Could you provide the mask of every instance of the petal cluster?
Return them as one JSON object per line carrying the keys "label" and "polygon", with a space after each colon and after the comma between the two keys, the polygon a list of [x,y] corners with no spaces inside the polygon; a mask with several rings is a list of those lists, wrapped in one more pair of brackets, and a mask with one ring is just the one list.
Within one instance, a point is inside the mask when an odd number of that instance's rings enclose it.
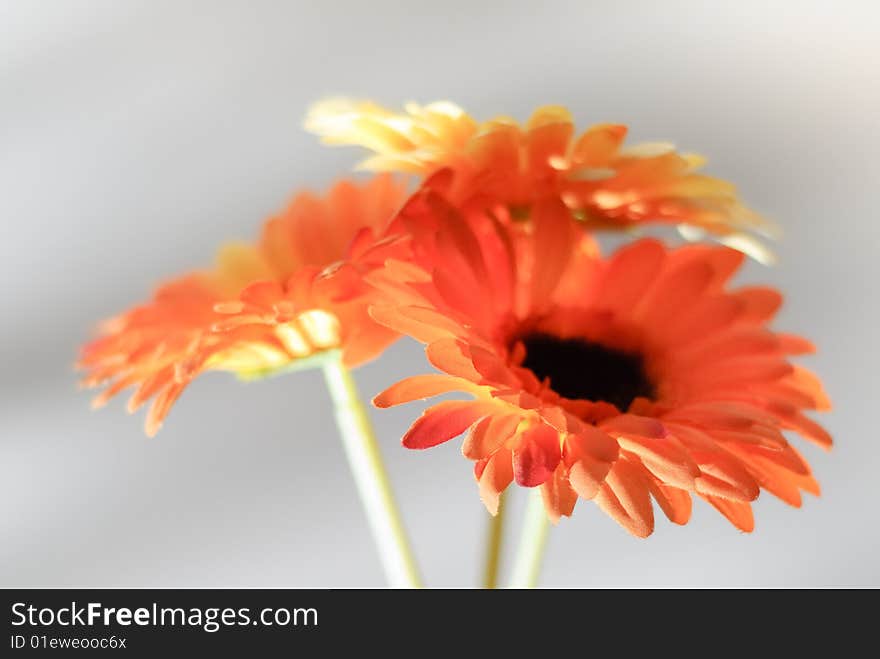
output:
{"label": "petal cluster", "polygon": [[147,434],[155,435],[173,403],[195,377],[206,370],[226,370],[247,377],[289,367],[317,353],[338,348],[350,366],[371,359],[398,336],[394,332],[373,322],[366,311],[374,290],[362,281],[365,274],[382,265],[395,246],[378,240],[403,199],[403,188],[387,174],[360,185],[350,182],[337,183],[324,198],[308,193],[298,194],[284,211],[266,221],[257,242],[224,246],[213,269],[189,274],[162,285],[150,300],[102,324],[100,335],[82,349],[79,366],[87,371],[84,382],[87,386],[107,385],[94,404],[101,405],[125,388],[136,388],[127,405],[132,412],[152,399],[146,422]]}
{"label": "petal cluster", "polygon": [[[339,353],[348,367],[373,359],[401,334],[420,340],[436,372],[407,377],[373,398],[382,408],[451,393],[416,419],[401,441],[407,448],[426,449],[463,435],[462,454],[473,463],[480,496],[490,512],[497,513],[501,494],[512,484],[540,490],[550,520],[571,515],[579,499],[592,501],[634,536],[645,537],[653,531],[655,504],[676,525],[689,522],[693,497],[707,501],[742,532],[754,529],[752,503],[763,489],[795,507],[804,493],[820,493],[809,465],[789,440],[793,435],[829,449],[831,435],[809,415],[831,408],[819,378],[793,359],[815,350],[807,339],[770,329],[783,297],[771,287],[731,285],[746,253],[766,262],[772,256],[755,237],[773,228],[741,202],[732,184],[700,173],[703,159],[665,144],[625,145],[626,126],[601,123],[578,133],[567,108],[542,106],[523,124],[503,116],[480,123],[452,103],[409,104],[402,113],[343,99],[317,104],[308,115],[305,126],[331,144],[360,145],[374,152],[360,166],[383,173],[363,184],[339,182],[323,198],[304,192],[264,225],[257,242],[223,247],[214,268],[185,275],[160,286],[150,300],[104,323],[98,337],[83,348],[79,363],[87,386],[104,386],[96,405],[131,387],[130,411],[151,401],[145,428],[152,436],[188,383],[207,370],[224,370],[248,378],[299,368]],[[635,240],[604,256],[594,235],[600,229],[631,230],[653,223],[675,224],[687,239],[713,241],[673,247],[651,238]],[[409,195],[391,172],[405,172],[417,181],[416,193]]]}
{"label": "petal cluster", "polygon": [[450,199],[457,204],[474,196],[486,196],[506,203],[514,213],[526,213],[534,202],[551,197],[562,200],[575,219],[591,228],[627,228],[654,222],[684,225],[689,236],[707,231],[761,259],[772,258],[751,233],[772,233],[772,225],[741,203],[733,186],[728,182],[698,173],[705,160],[700,156],[679,152],[669,143],[624,144],[627,128],[618,124],[598,124],[578,134],[570,112],[562,106],[540,106],[523,126],[506,116],[479,123],[451,102],[437,102],[423,106],[409,103],[400,114],[372,103],[336,99],[316,104],[306,118],[305,127],[323,138],[326,143],[363,146],[374,152],[360,167],[382,171],[402,171],[427,177],[446,167],[456,172],[456,187]]}
{"label": "petal cluster", "polygon": [[[594,242],[569,221],[566,205],[552,197],[535,205],[528,223],[517,221],[507,204],[460,206],[429,185],[408,202],[395,222],[412,238],[412,259],[404,263],[391,258],[369,278],[393,303],[375,304],[370,311],[378,322],[425,343],[428,361],[441,373],[415,376],[397,383],[375,398],[375,405],[385,407],[456,391],[471,396],[466,400],[446,400],[428,408],[403,437],[405,447],[424,449],[466,433],[461,451],[474,462],[481,496],[490,512],[496,512],[500,493],[513,482],[525,487],[540,487],[549,517],[570,516],[578,498],[592,500],[631,533],[646,537],[654,528],[652,498],[672,522],[687,523],[694,494],[708,502],[744,532],[753,530],[752,502],[763,488],[794,506],[801,505],[801,491],[819,494],[809,467],[784,434],[789,431],[827,448],[831,436],[803,412],[831,406],[817,378],[790,358],[814,349],[804,338],[772,331],[768,326],[782,301],[777,291],[762,287],[731,288],[728,281],[741,265],[742,254],[724,246],[692,245],[672,249],[653,239],[636,240],[608,257],[600,256]],[[653,388],[650,396],[638,395],[622,407],[608,400],[568,398],[554,388],[553,376],[540,378],[529,366],[529,336],[581,342],[620,354],[637,355]],[[581,378],[608,377],[586,369]]]}

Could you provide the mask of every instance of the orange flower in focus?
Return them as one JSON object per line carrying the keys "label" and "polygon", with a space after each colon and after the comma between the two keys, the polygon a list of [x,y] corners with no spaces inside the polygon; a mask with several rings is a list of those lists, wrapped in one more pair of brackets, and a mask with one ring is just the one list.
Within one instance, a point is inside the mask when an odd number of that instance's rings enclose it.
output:
{"label": "orange flower in focus", "polygon": [[631,243],[608,258],[599,257],[594,244],[569,221],[568,210],[556,199],[535,203],[530,224],[512,221],[506,203],[459,212],[430,188],[411,199],[397,220],[412,232],[418,266],[392,259],[370,279],[392,292],[397,304],[376,305],[370,312],[380,323],[424,342],[429,362],[444,373],[405,378],[375,398],[376,406],[385,407],[455,391],[468,393],[473,399],[443,401],[426,410],[403,437],[405,447],[425,449],[467,432],[461,452],[474,462],[481,497],[490,512],[496,513],[500,494],[512,482],[540,489],[551,520],[572,514],[577,498],[591,499],[631,533],[644,538],[654,530],[652,496],[670,520],[681,525],[690,519],[692,493],[707,501],[744,532],[753,530],[752,502],[763,488],[794,506],[800,506],[802,490],[818,495],[820,489],[805,461],[782,433],[790,430],[826,448],[832,444],[829,434],[802,412],[831,406],[816,376],[789,361],[789,356],[814,350],[803,338],[771,332],[767,326],[782,301],[775,289],[753,287],[731,290],[725,285],[741,264],[742,254],[726,247],[693,245],[671,250],[651,238]]}
{"label": "orange flower in focus", "polygon": [[215,269],[186,275],[161,286],[150,301],[104,323],[99,337],[83,348],[78,366],[88,371],[83,383],[89,386],[108,385],[93,403],[98,407],[125,388],[137,387],[127,406],[132,412],[154,397],[146,422],[146,434],[153,436],[183,389],[199,374],[207,370],[225,370],[249,377],[299,364],[305,358],[327,350],[341,349],[344,362],[352,367],[376,356],[398,335],[370,320],[366,306],[372,299],[372,290],[361,277],[384,262],[394,245],[375,242],[403,199],[403,188],[387,174],[360,185],[348,181],[336,184],[323,199],[308,193],[299,193],[283,213],[266,221],[257,244],[233,244],[221,249]]}
{"label": "orange flower in focus", "polygon": [[381,171],[402,171],[426,177],[448,167],[456,173],[457,186],[449,198],[456,205],[478,195],[505,203],[516,217],[527,217],[533,204],[549,198],[561,199],[577,219],[591,228],[626,228],[652,222],[680,224],[687,237],[700,237],[702,230],[721,236],[721,240],[764,261],[773,258],[748,232],[771,233],[774,227],[742,204],[731,183],[697,173],[704,162],[703,157],[677,152],[670,143],[652,143],[623,147],[627,127],[614,124],[598,124],[577,135],[570,112],[559,105],[539,107],[523,127],[509,117],[499,117],[480,124],[451,102],[438,102],[423,106],[408,103],[404,113],[395,113],[369,102],[355,102],[342,99],[316,104],[308,115],[304,126],[331,144],[360,145],[376,153],[360,164],[362,168]]}

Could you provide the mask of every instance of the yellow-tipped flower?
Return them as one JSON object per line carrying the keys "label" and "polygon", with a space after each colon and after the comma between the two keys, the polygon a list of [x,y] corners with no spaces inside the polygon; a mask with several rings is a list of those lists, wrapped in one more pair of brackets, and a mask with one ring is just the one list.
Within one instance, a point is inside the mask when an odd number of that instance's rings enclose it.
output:
{"label": "yellow-tipped flower", "polygon": [[364,146],[375,153],[360,163],[362,169],[405,172],[427,177],[447,168],[454,172],[454,189],[448,193],[454,203],[484,196],[507,203],[516,216],[527,217],[534,202],[556,196],[572,211],[573,217],[591,228],[632,228],[653,222],[677,224],[689,240],[711,233],[719,240],[766,263],[773,256],[752,234],[772,235],[774,226],[744,205],[739,199],[732,183],[698,173],[705,161],[701,156],[678,152],[671,143],[652,143],[624,146],[627,127],[615,124],[598,124],[577,135],[570,112],[562,106],[540,106],[523,126],[506,116],[479,123],[454,103],[443,101],[426,105],[406,104],[404,113],[395,113],[373,103],[334,99],[313,105],[305,121],[306,129],[322,137],[327,144]]}

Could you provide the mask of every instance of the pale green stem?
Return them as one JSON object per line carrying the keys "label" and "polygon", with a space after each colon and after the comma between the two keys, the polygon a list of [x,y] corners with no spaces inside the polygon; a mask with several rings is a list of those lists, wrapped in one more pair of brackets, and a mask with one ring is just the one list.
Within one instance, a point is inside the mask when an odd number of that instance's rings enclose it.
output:
{"label": "pale green stem", "polygon": [[321,363],[328,389],[334,402],[336,420],[341,434],[346,455],[390,586],[396,588],[421,588],[419,573],[394,498],[375,435],[368,414],[362,403],[354,380],[350,372],[338,357],[332,357]]}
{"label": "pale green stem", "polygon": [[503,491],[500,496],[497,514],[489,517],[487,531],[485,567],[483,585],[487,589],[497,589],[503,534],[505,506],[505,495]]}
{"label": "pale green stem", "polygon": [[538,583],[550,525],[545,511],[540,489],[535,487],[529,496],[522,531],[520,543],[511,581],[511,588],[534,588]]}

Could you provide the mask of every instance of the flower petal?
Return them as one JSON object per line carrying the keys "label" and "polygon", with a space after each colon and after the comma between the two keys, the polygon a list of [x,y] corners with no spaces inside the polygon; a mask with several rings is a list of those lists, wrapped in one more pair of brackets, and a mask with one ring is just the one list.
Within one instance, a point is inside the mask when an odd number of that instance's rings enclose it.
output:
{"label": "flower petal", "polygon": [[635,455],[650,472],[664,483],[684,490],[693,490],[695,486],[695,479],[701,476],[700,469],[685,449],[678,444],[674,438],[655,439],[635,436],[617,438],[621,448]]}
{"label": "flower petal", "polygon": [[608,308],[626,311],[635,306],[659,272],[665,257],[664,246],[657,240],[643,240],[624,246],[611,257],[604,275],[598,287],[594,304],[598,308]]}
{"label": "flower petal", "polygon": [[742,501],[751,501],[757,498],[760,491],[758,485],[740,460],[722,449],[705,433],[695,428],[676,424],[669,428],[688,450],[692,459],[699,467],[701,473],[695,482],[696,491],[701,494],[716,496]]}
{"label": "flower petal", "polygon": [[572,158],[579,164],[585,167],[600,167],[606,165],[622,144],[627,132],[627,126],[615,124],[599,124],[591,127],[578,138],[572,149]]}
{"label": "flower petal", "polygon": [[480,497],[489,512],[493,516],[497,514],[500,500],[500,495],[510,484],[513,480],[512,452],[508,449],[502,448],[483,464],[478,477]]}
{"label": "flower petal", "polygon": [[379,306],[375,305],[369,308],[369,315],[379,324],[414,338],[419,342],[427,344],[442,339],[454,338],[460,336],[463,332],[462,328],[450,318],[431,309],[413,306]]}
{"label": "flower petal", "polygon": [[778,334],[777,337],[781,344],[781,349],[787,354],[795,355],[808,354],[816,353],[816,348],[814,344],[807,339],[803,337],[791,334]]}
{"label": "flower petal", "polygon": [[456,437],[461,434],[482,417],[492,412],[495,404],[481,401],[444,401],[426,410],[413,424],[404,436],[401,443],[408,448],[421,449],[432,447]]}
{"label": "flower petal", "polygon": [[592,426],[587,426],[576,434],[570,434],[566,437],[563,456],[570,483],[579,496],[586,499],[593,499],[612,466],[618,458],[618,443],[602,431]]}
{"label": "flower petal", "polygon": [[482,419],[471,428],[462,445],[462,454],[467,458],[474,460],[481,460],[489,457],[503,446],[515,433],[521,417],[517,415],[505,415],[501,416],[493,415]]}
{"label": "flower petal", "polygon": [[638,468],[625,459],[620,459],[613,466],[606,480],[601,486],[595,498],[596,502],[604,512],[610,516],[633,535],[643,538],[651,535],[654,525],[653,512],[647,478]]}
{"label": "flower petal", "polygon": [[565,475],[564,466],[560,463],[552,475],[540,486],[546,512],[552,523],[556,524],[562,516],[571,516],[577,500],[577,495]]}
{"label": "flower petal", "polygon": [[513,457],[514,476],[517,483],[525,487],[533,487],[543,484],[555,471],[561,459],[561,449],[558,431],[545,424],[538,424],[521,434],[514,450]]}
{"label": "flower petal", "polygon": [[687,524],[690,519],[692,511],[692,502],[690,494],[684,490],[664,484],[656,478],[648,478],[648,485],[652,495],[667,517],[671,522],[681,525]]}
{"label": "flower petal", "polygon": [[681,311],[692,305],[710,285],[714,273],[711,266],[703,261],[695,261],[676,267],[660,277],[639,304],[634,313],[645,326],[661,325]]}
{"label": "flower petal", "polygon": [[534,231],[532,245],[534,252],[534,261],[531,279],[531,295],[533,304],[537,305],[550,298],[568,264],[572,254],[572,246],[576,244],[573,231],[577,229],[571,219],[571,213],[559,200],[552,202],[543,202],[536,204],[533,210],[533,223]]}
{"label": "flower petal", "polygon": [[736,501],[730,500],[725,498],[708,495],[702,495],[702,498],[707,501],[729,520],[735,527],[744,532],[749,533],[754,530],[754,518],[752,509],[750,504],[746,502]]}
{"label": "flower petal", "polygon": [[475,382],[480,382],[482,378],[481,374],[475,368],[472,360],[467,352],[467,348],[463,342],[453,339],[441,339],[427,345],[425,351],[429,362],[438,369],[447,373]]}
{"label": "flower petal", "polygon": [[766,287],[748,287],[737,290],[733,295],[745,305],[741,318],[749,322],[759,323],[768,321],[773,318],[783,301],[780,293],[774,289]]}
{"label": "flower petal", "polygon": [[472,383],[455,376],[440,374],[426,374],[406,378],[394,384],[373,398],[373,405],[379,408],[385,408],[421,399],[425,399],[452,391],[467,391],[473,388]]}
{"label": "flower petal", "polygon": [[648,438],[664,438],[669,434],[661,421],[657,419],[633,414],[623,414],[608,418],[598,424],[601,429],[612,435],[637,436]]}

